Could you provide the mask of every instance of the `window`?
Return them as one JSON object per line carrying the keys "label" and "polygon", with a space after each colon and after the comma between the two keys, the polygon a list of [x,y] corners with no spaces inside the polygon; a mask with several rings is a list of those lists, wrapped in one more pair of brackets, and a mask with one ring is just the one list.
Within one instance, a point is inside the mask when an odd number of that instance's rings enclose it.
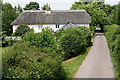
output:
{"label": "window", "polygon": [[57,29],[57,24],[56,27]]}
{"label": "window", "polygon": [[56,25],[56,28],[59,28],[59,25]]}
{"label": "window", "polygon": [[59,29],[59,24],[58,27]]}
{"label": "window", "polygon": [[41,29],[43,26],[44,25],[38,25],[38,29]]}

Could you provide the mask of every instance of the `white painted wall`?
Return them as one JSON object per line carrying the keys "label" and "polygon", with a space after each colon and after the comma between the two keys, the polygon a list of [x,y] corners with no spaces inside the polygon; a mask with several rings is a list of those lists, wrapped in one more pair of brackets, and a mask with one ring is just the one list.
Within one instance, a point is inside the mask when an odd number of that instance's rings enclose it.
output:
{"label": "white painted wall", "polygon": [[48,27],[52,28],[54,31],[55,31],[64,26],[66,24],[63,24],[59,25],[59,28],[56,28],[56,24],[51,24],[47,25],[43,25],[43,28]]}
{"label": "white painted wall", "polygon": [[13,34],[17,28],[19,25],[13,25]]}
{"label": "white painted wall", "polygon": [[[47,25],[42,25],[43,28],[37,28],[39,27],[37,26],[39,25],[27,25],[31,28],[33,28],[35,33],[36,33],[43,31],[41,30],[46,27],[50,27],[51,28],[55,31],[64,26],[66,24],[63,24],[59,25],[59,28],[56,28],[56,24],[49,24]],[[19,25],[13,25],[13,34],[17,28]]]}
{"label": "white painted wall", "polygon": [[[50,24],[46,25],[42,25],[43,28],[48,27],[52,28],[54,31],[55,31],[64,26],[66,24],[63,24],[59,25],[59,28],[56,28],[56,24]],[[31,28],[33,28],[35,33],[41,32],[42,30],[42,28],[38,28],[38,25],[27,25]],[[89,24],[75,24],[78,26],[85,26],[89,28]],[[13,34],[17,28],[19,25],[13,25]]]}

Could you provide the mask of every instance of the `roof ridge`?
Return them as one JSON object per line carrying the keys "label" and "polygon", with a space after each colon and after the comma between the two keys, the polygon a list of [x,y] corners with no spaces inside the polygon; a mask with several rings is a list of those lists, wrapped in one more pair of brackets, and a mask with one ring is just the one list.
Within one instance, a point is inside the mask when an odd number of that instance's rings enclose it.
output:
{"label": "roof ridge", "polygon": [[[79,10],[50,10],[53,12],[87,12],[83,9]],[[23,13],[28,12],[45,12],[47,10],[24,10]]]}

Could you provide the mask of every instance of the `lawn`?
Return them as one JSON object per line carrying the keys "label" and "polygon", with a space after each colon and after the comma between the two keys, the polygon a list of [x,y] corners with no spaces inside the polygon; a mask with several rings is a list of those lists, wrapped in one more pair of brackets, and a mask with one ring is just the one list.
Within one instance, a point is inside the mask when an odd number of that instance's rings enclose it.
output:
{"label": "lawn", "polygon": [[92,47],[88,47],[86,51],[87,52],[84,52],[78,56],[69,60],[66,61],[62,63],[63,68],[65,72],[66,73],[61,74],[64,75],[64,77],[68,79],[69,78],[73,78],[73,77],[75,73],[78,69],[88,54],[91,48]]}

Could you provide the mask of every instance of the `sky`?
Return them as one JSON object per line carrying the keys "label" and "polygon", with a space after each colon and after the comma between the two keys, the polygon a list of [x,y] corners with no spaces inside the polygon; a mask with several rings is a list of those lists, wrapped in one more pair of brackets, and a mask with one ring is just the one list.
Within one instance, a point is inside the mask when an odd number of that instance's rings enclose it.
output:
{"label": "sky", "polygon": [[[69,10],[72,5],[72,3],[73,5],[75,1],[80,1],[78,0],[3,0],[3,3],[7,2],[11,3],[13,7],[16,5],[20,4],[20,5],[22,8],[26,6],[25,5],[29,3],[30,1],[34,1],[39,3],[40,5],[40,7],[47,3],[50,4],[52,10]],[[105,0],[105,4],[115,5],[118,4],[118,3],[120,0]]]}

